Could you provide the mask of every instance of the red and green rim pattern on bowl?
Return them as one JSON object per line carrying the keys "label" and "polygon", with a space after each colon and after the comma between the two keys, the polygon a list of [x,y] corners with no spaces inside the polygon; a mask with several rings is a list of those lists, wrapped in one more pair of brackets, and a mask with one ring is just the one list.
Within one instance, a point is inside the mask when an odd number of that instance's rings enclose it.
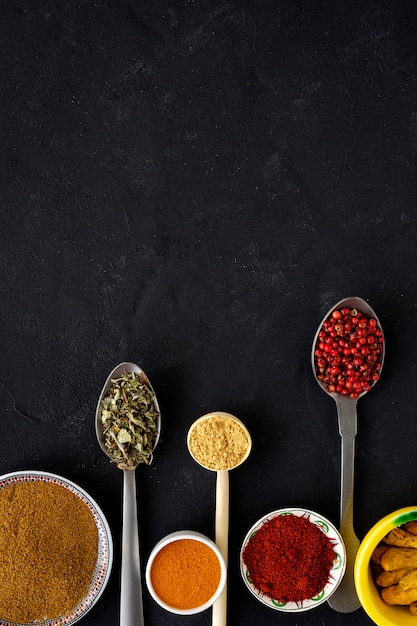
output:
{"label": "red and green rim pattern on bowl", "polygon": [[[257,599],[265,605],[273,609],[288,612],[300,612],[308,610],[326,601],[335,591],[342,579],[345,572],[346,566],[345,548],[341,535],[333,525],[324,517],[310,510],[301,508],[287,508],[274,511],[266,515],[256,522],[248,532],[243,542],[240,554],[240,569],[243,580],[250,591]],[[329,575],[329,579],[325,586],[317,596],[298,602],[290,602],[282,603],[265,595],[262,591],[255,587],[252,583],[248,569],[244,563],[242,557],[244,549],[251,538],[265,523],[280,515],[294,515],[306,517],[309,521],[318,526],[323,533],[332,541],[336,555],[332,568]]]}
{"label": "red and green rim pattern on bowl", "polygon": [[59,485],[69,490],[87,505],[96,523],[98,532],[98,558],[93,578],[88,593],[78,605],[67,615],[52,619],[35,621],[23,624],[6,621],[0,617],[0,626],[71,626],[83,618],[98,600],[105,588],[110,575],[113,558],[113,546],[110,528],[104,515],[97,503],[80,487],[71,481],[53,473],[37,471],[22,471],[7,474],[0,476],[0,489],[15,484],[25,482],[45,482]]}
{"label": "red and green rim pattern on bowl", "polygon": [[402,525],[407,523],[408,522],[417,520],[417,510],[413,507],[412,509],[405,512],[399,513],[397,517],[392,521],[392,527],[395,528]]}

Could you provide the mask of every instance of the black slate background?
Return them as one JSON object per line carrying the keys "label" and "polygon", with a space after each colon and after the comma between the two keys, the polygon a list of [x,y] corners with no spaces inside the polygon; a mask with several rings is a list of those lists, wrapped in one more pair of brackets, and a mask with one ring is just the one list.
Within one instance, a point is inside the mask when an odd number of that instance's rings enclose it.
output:
{"label": "black slate background", "polygon": [[[322,513],[338,524],[339,510],[340,455],[335,405],[313,381],[310,364],[311,340],[324,313],[342,297],[361,295],[375,309],[385,329],[387,352],[382,381],[359,405],[354,526],[360,539],[378,519],[396,508],[416,504],[417,234],[416,196],[417,100],[417,5],[413,1],[151,0],[15,0],[1,2],[0,39],[0,212],[1,281],[0,286],[0,472],[38,468],[62,474],[85,488],[104,509],[115,539],[115,563],[108,588],[83,623],[87,626],[118,624],[122,476],[101,453],[95,440],[94,413],[98,394],[111,368],[123,360],[134,360],[147,372],[158,394],[164,427],[152,467],[137,469],[142,564],[158,539],[175,529],[190,528],[214,535],[214,475],[195,465],[187,451],[184,438],[191,423],[203,413],[220,408],[240,416],[253,434],[253,452],[246,464],[231,474],[229,626],[284,624],[291,626],[364,626],[372,622],[362,610],[342,616],[325,605],[295,617],[276,613],[260,605],[246,590],[238,572],[238,553],[243,536],[258,517],[280,506],[301,505]],[[184,620],[158,609],[145,590],[145,624],[208,626],[211,611]]]}

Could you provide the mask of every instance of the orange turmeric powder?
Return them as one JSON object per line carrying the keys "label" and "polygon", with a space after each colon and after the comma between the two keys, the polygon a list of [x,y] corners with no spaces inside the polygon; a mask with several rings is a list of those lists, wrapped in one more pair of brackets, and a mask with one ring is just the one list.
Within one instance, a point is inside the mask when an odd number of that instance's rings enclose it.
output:
{"label": "orange turmeric powder", "polygon": [[17,483],[0,489],[0,615],[2,619],[15,623],[27,623],[68,614],[87,594],[93,577],[98,555],[98,531],[92,514],[87,505],[73,493],[61,485],[39,481]]}
{"label": "orange turmeric powder", "polygon": [[219,559],[213,550],[207,545],[198,540],[190,539],[180,539],[164,546],[156,556],[152,564],[150,575],[153,588],[161,600],[170,606],[177,609],[192,609],[203,605],[214,595],[219,585],[221,573]]}

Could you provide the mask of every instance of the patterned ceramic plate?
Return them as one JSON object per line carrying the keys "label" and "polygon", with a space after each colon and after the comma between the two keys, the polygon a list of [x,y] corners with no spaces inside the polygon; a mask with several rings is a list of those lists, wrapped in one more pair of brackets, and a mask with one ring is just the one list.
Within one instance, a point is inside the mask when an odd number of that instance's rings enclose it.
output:
{"label": "patterned ceramic plate", "polygon": [[[307,509],[297,508],[288,508],[274,511],[266,515],[256,522],[248,532],[243,542],[240,554],[240,569],[243,580],[250,591],[257,599],[265,605],[273,609],[288,612],[299,612],[308,610],[328,600],[337,588],[343,577],[346,567],[345,547],[342,539],[338,531],[326,518]],[[282,515],[293,515],[306,518],[320,529],[330,540],[333,546],[336,556],[329,574],[329,579],[325,586],[316,597],[311,598],[298,602],[289,602],[283,603],[269,597],[253,585],[248,569],[244,563],[242,557],[244,549],[254,535],[265,523],[274,518]]]}
{"label": "patterned ceramic plate", "polygon": [[48,472],[32,471],[21,471],[0,476],[0,488],[24,482],[35,482],[40,481],[59,485],[67,489],[74,494],[87,505],[96,523],[98,532],[98,556],[94,575],[87,595],[68,615],[57,618],[27,623],[18,625],[0,618],[0,626],[71,626],[80,620],[90,610],[100,597],[105,588],[109,578],[113,559],[113,544],[110,529],[102,511],[92,498],[80,487],[66,478]]}

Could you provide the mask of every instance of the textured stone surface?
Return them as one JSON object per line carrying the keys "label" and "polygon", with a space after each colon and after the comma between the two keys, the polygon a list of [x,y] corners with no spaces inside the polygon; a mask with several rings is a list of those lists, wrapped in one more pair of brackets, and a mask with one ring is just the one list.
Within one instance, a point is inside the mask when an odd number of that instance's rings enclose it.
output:
{"label": "textured stone surface", "polygon": [[[138,363],[149,375],[160,400],[164,426],[153,466],[137,470],[142,562],[161,535],[183,527],[214,534],[214,476],[194,463],[186,450],[186,432],[196,417],[215,409],[236,413],[253,433],[253,451],[245,465],[231,474],[229,626],[261,626],[283,621],[290,626],[363,626],[372,623],[361,609],[353,615],[338,615],[326,605],[298,617],[277,615],[261,606],[245,590],[238,571],[238,552],[246,531],[262,514],[285,505],[306,506],[338,522],[340,454],[335,405],[314,383],[310,363],[311,340],[325,311],[343,297],[358,295],[369,301],[383,324],[387,341],[386,364],[380,385],[358,404],[355,523],[360,538],[386,512],[417,502],[415,476],[417,332],[416,208],[417,88],[416,6],[414,2],[241,1],[19,0],[3,4],[0,23],[1,77],[0,104],[0,245],[2,264],[0,291],[0,474],[19,469],[43,469],[63,474],[88,490],[108,515],[116,543],[116,564],[106,593],[84,622],[88,626],[117,624],[122,475],[102,455],[95,440],[94,410],[103,382],[114,365],[127,359]],[[184,621],[157,608],[145,591],[145,613],[148,626],[180,625]],[[188,619],[189,626],[210,624],[209,612]]]}

